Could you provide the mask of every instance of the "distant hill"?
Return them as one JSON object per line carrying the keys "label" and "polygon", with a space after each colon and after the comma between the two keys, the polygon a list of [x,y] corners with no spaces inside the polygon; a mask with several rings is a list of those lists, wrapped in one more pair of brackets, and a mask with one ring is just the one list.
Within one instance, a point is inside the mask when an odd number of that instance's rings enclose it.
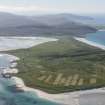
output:
{"label": "distant hill", "polygon": [[36,21],[37,21],[48,24],[49,25],[60,24],[66,22],[75,22],[85,24],[94,23],[95,21],[93,20],[95,19],[87,16],[81,16],[72,14],[62,13],[64,14],[59,14],[49,15],[35,16],[28,17],[30,18]]}
{"label": "distant hill", "polygon": [[85,23],[93,20],[92,18],[80,16],[75,15],[71,14],[63,14],[51,15],[35,16],[24,16],[16,15],[8,13],[5,13],[1,12],[0,15],[0,35],[3,36],[10,36],[8,35],[17,36],[45,36],[68,35],[74,35],[78,36],[93,32],[96,32],[97,30],[89,26],[83,24]]}
{"label": "distant hill", "polygon": [[[37,21],[32,21],[34,20],[27,18],[29,17],[18,15],[12,14],[10,13],[0,12],[0,28],[10,27],[14,27],[24,25],[28,25],[37,24]],[[39,22],[38,23],[39,25]]]}

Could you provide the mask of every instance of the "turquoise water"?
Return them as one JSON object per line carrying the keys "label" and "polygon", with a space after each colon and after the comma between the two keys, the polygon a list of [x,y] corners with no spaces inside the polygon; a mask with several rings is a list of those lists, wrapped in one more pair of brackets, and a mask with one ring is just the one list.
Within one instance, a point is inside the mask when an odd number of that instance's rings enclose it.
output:
{"label": "turquoise water", "polygon": [[88,34],[87,34],[86,38],[87,40],[95,42],[102,45],[105,45],[105,31],[97,31],[96,33]]}
{"label": "turquoise water", "polygon": [[[31,92],[19,92],[13,91],[12,85],[13,85],[12,81],[9,79],[5,79],[0,76],[0,105],[58,105],[57,103],[51,102],[50,101],[39,98],[35,93]],[[10,65],[7,59],[4,57],[4,60],[3,57],[0,57],[0,67],[8,67]]]}

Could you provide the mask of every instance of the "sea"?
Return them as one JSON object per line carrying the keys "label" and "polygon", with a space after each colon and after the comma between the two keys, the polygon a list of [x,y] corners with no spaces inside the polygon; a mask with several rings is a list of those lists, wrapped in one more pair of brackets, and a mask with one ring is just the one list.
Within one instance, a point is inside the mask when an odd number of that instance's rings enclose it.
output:
{"label": "sea", "polygon": [[[51,102],[51,101],[40,98],[39,97],[35,92],[18,92],[15,90],[14,90],[13,86],[14,84],[12,80],[10,79],[3,78],[0,74],[0,105],[59,105],[59,104],[55,102]],[[3,51],[3,47],[5,51],[6,49],[6,47],[12,49],[17,47],[17,43],[19,43],[21,42],[20,41],[19,39],[18,42],[16,38],[15,40],[16,40],[14,44],[13,43],[13,42],[12,39],[5,38],[1,38],[0,45],[1,47],[3,44],[4,48],[3,46],[2,49]],[[10,62],[7,58],[7,56],[2,56],[2,54],[0,54],[0,70],[1,72],[2,68],[8,68],[10,66]],[[27,42],[25,38],[24,45],[25,46],[21,48],[23,48],[25,47],[26,49],[27,45]],[[10,42],[9,44],[9,40],[12,41],[12,43]],[[40,40],[45,41],[45,38],[44,40],[42,39]],[[19,45],[18,48],[19,50],[19,46],[21,47],[20,44]],[[22,42],[23,44],[23,39],[21,41],[22,41],[21,44]],[[30,43],[30,39],[28,42]],[[32,39],[32,43],[33,45],[33,41]]]}
{"label": "sea", "polygon": [[13,84],[11,80],[9,79],[7,79],[0,77],[0,105],[57,105],[59,104],[50,101],[39,98],[36,93],[30,92],[18,92],[14,91],[14,89],[12,87]]}
{"label": "sea", "polygon": [[87,39],[89,41],[94,42],[101,45],[105,45],[105,31],[104,30],[102,31],[98,31],[95,33],[87,34],[85,39]]}

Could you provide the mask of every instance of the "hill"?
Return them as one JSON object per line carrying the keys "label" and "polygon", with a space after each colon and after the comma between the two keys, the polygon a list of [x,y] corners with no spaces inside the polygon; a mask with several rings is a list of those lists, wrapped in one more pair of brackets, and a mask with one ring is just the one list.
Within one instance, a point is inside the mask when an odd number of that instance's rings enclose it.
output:
{"label": "hill", "polygon": [[37,36],[35,35],[42,36],[48,36],[69,35],[73,35],[78,36],[93,32],[94,32],[98,31],[94,28],[83,24],[85,20],[86,21],[92,20],[91,18],[87,17],[80,16],[69,14],[62,14],[52,15],[36,16],[24,16],[16,15],[8,13],[5,13],[1,12],[0,15],[0,36],[31,36]]}

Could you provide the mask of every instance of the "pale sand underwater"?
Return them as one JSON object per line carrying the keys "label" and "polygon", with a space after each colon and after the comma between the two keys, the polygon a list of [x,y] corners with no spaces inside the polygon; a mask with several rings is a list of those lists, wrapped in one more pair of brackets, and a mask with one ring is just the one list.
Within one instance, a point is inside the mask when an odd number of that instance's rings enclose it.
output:
{"label": "pale sand underwater", "polygon": [[46,42],[52,41],[56,41],[59,39],[52,38],[38,37],[0,37],[0,51],[5,51],[19,49],[24,49],[32,47]]}

